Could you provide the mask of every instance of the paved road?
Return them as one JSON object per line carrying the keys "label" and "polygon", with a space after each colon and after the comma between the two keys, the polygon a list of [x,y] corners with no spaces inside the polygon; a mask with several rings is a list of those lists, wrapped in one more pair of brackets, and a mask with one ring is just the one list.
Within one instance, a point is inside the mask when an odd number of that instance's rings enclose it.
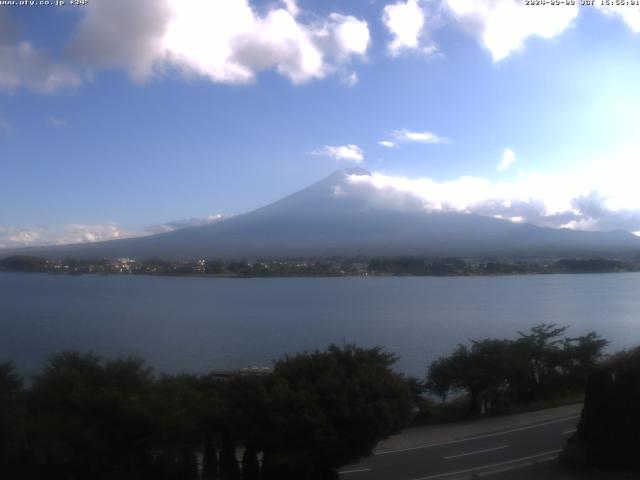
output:
{"label": "paved road", "polygon": [[573,414],[564,417],[462,439],[409,447],[392,450],[380,451],[358,464],[343,468],[340,475],[342,480],[458,480],[475,478],[499,474],[528,466],[549,462],[555,459],[569,437],[575,430],[580,415]]}

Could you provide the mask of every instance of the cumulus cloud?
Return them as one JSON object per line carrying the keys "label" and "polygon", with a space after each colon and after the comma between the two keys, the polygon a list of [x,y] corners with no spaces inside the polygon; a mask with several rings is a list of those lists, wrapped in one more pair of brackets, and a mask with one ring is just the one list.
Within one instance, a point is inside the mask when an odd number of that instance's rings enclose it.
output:
{"label": "cumulus cloud", "polygon": [[382,19],[383,23],[392,36],[392,39],[388,46],[389,53],[394,56],[399,54],[403,50],[408,49],[410,50],[419,48],[421,34],[425,23],[425,15],[417,0],[408,0],[405,2],[402,1],[385,6],[383,10]]}
{"label": "cumulus cloud", "polygon": [[162,41],[167,29],[167,25],[171,17],[171,11],[167,1],[141,0],[130,2],[119,0],[112,0],[108,2],[89,2],[83,10],[85,16],[80,22],[68,47],[68,53],[77,61],[88,67],[95,68],[120,68],[128,70],[132,78],[138,80],[146,79],[152,74],[154,66],[163,49]]}
{"label": "cumulus cloud", "polygon": [[579,11],[577,5],[565,5],[557,6],[551,14],[548,9],[527,7],[521,0],[445,0],[446,5],[457,20],[461,22],[464,27],[478,37],[483,47],[489,51],[495,63],[504,59],[511,54],[523,50],[527,37],[534,36],[550,39],[559,35],[569,27],[577,16]]}
{"label": "cumulus cloud", "polygon": [[604,14],[611,17],[616,17],[620,19],[635,33],[640,33],[640,7],[636,6],[622,5],[603,5],[599,3],[595,6]]}
{"label": "cumulus cloud", "polygon": [[364,159],[364,152],[359,146],[352,144],[348,145],[338,146],[326,146],[311,152],[312,155],[328,156],[337,160],[351,161],[357,163],[362,163]]}
{"label": "cumulus cloud", "polygon": [[72,87],[81,84],[81,78],[70,68],[58,62],[51,60],[45,52],[36,48],[28,41],[20,41],[14,26],[15,23],[9,14],[9,10],[0,8],[0,91],[12,91],[22,88],[26,88],[45,93],[50,93],[65,87]]}
{"label": "cumulus cloud", "polygon": [[386,140],[381,140],[383,141],[379,141],[378,144],[384,147],[389,148],[394,148],[397,146],[395,142],[390,141]]}
{"label": "cumulus cloud", "polygon": [[509,170],[513,164],[516,160],[516,157],[513,151],[509,148],[505,148],[502,155],[501,160],[497,167],[497,172],[503,172]]}
{"label": "cumulus cloud", "polygon": [[413,142],[433,144],[451,143],[450,139],[438,135],[429,131],[412,131],[404,129],[392,131],[392,136],[399,142]]}
{"label": "cumulus cloud", "polygon": [[248,0],[141,0],[133,4],[125,0],[112,0],[108,2],[90,2],[70,49],[74,56],[97,67],[125,68],[136,81],[142,81],[169,69],[179,70],[185,74],[203,76],[215,82],[228,83],[252,83],[259,72],[272,69],[298,84],[324,77],[349,63],[353,57],[364,57],[371,41],[367,22],[348,15],[333,13],[323,19],[312,16],[306,21],[299,20],[302,14],[295,1],[289,0],[260,12],[254,9]]}
{"label": "cumulus cloud", "polygon": [[[613,189],[609,178],[606,183],[599,183],[602,171],[594,170],[589,173],[558,175],[554,176],[531,174],[510,182],[491,182],[482,178],[466,176],[449,181],[439,182],[429,178],[409,178],[393,176],[375,172],[370,175],[350,175],[345,183],[340,186],[340,195],[357,198],[372,207],[379,208],[433,212],[461,212],[495,217],[519,223],[524,222],[544,227],[607,231],[620,229],[632,232],[640,231],[640,195],[631,181],[626,184],[617,181]],[[629,169],[618,172],[620,177],[628,176]]]}
{"label": "cumulus cloud", "polygon": [[298,15],[300,11],[299,7],[297,4],[296,0],[283,0],[282,2],[288,12],[294,17]]}
{"label": "cumulus cloud", "polygon": [[25,41],[13,44],[0,44],[0,90],[13,91],[23,87],[42,93],[52,93],[62,88],[78,86],[82,83],[81,77],[69,67],[51,60],[41,51],[33,47],[30,42]]}

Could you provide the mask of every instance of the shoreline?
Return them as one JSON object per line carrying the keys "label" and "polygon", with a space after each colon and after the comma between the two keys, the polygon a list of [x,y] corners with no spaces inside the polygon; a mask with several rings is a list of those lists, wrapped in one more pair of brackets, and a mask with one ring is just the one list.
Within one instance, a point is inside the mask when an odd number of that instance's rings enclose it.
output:
{"label": "shoreline", "polygon": [[596,275],[640,273],[640,270],[606,271],[602,272],[566,271],[498,273],[490,273],[446,274],[442,275],[430,274],[386,273],[380,274],[376,273],[358,274],[278,274],[270,275],[266,274],[246,275],[229,273],[219,274],[175,273],[159,273],[143,272],[139,273],[95,272],[68,272],[0,270],[0,274],[7,273],[32,274],[47,274],[53,276],[79,276],[138,277],[205,278],[246,279],[296,278],[391,278],[414,277],[443,278],[480,278],[485,277],[492,278],[538,276],[563,275]]}

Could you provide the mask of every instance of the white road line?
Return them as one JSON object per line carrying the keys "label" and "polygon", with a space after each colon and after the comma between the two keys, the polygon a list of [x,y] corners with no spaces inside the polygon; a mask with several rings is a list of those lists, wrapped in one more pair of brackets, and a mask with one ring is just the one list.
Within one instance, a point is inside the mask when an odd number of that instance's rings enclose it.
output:
{"label": "white road line", "polygon": [[503,449],[508,448],[508,445],[504,445],[496,447],[490,448],[474,451],[466,453],[459,454],[447,456],[444,457],[445,460],[469,456],[483,453],[495,451]]}
{"label": "white road line", "polygon": [[374,452],[373,455],[384,455],[403,452],[442,446],[471,441],[498,436],[520,431],[542,427],[548,425],[562,422],[580,417],[580,414],[566,417],[532,425],[525,426],[503,431],[477,436],[466,437],[462,439],[438,443],[429,444],[401,449],[397,449]]}
{"label": "white road line", "polygon": [[475,472],[481,470],[485,470],[493,468],[526,461],[559,453],[561,449],[554,450],[510,460],[502,462],[479,466],[462,470],[421,477],[412,480],[429,480],[463,474],[466,473]]}
{"label": "white road line", "polygon": [[475,474],[475,472],[471,478],[493,476],[502,473],[525,467],[553,461],[557,459],[558,455],[553,453],[551,456],[539,457],[533,460],[528,462],[511,465],[504,466],[499,468],[494,468]]}
{"label": "white road line", "polygon": [[342,474],[346,474],[361,473],[372,471],[372,469],[370,468],[364,468],[362,469],[356,469],[340,471],[338,473],[342,475]]}
{"label": "white road line", "polygon": [[576,432],[578,430],[576,429],[572,429],[570,430],[564,431],[560,434],[564,435],[568,435]]}

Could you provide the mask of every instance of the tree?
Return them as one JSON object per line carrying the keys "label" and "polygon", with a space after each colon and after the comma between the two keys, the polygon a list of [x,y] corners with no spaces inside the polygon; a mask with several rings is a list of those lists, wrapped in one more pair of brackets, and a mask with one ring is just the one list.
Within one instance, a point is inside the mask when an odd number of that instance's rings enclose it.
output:
{"label": "tree", "polygon": [[522,356],[515,346],[513,341],[507,340],[485,339],[480,341],[473,341],[470,348],[460,344],[449,357],[442,357],[432,363],[428,372],[427,383],[430,392],[438,396],[444,401],[449,393],[459,391],[466,391],[469,396],[469,411],[480,411],[480,398],[495,404],[509,399],[515,386],[519,384],[523,362]]}
{"label": "tree", "polygon": [[22,469],[22,450],[24,446],[24,410],[21,405],[23,396],[22,379],[18,376],[12,363],[0,363],[0,478],[15,478]]}
{"label": "tree", "polygon": [[589,374],[597,367],[598,363],[603,357],[603,350],[610,343],[594,332],[591,332],[583,336],[565,339],[563,346],[565,357],[564,367],[569,377],[581,387],[585,387]]}
{"label": "tree", "polygon": [[245,449],[242,459],[242,480],[260,480],[260,473],[259,464],[257,456],[257,451],[255,447],[251,445],[247,445]]}
{"label": "tree", "polygon": [[199,424],[199,410],[202,400],[201,393],[198,388],[200,379],[191,375],[182,374],[173,376],[163,375],[153,383],[149,400],[149,408],[155,419],[154,426],[154,453],[162,458],[162,465],[157,474],[159,478],[187,480],[194,480],[198,478],[196,451],[202,447],[203,440]]}
{"label": "tree", "polygon": [[636,349],[616,355],[594,371],[589,377],[585,397],[584,406],[576,434],[570,441],[563,454],[563,459],[568,463],[586,463],[600,467],[615,467],[640,468],[640,383],[640,347]]}
{"label": "tree", "polygon": [[207,434],[204,439],[202,474],[202,480],[214,480],[218,478],[218,460],[213,435]]}
{"label": "tree", "polygon": [[223,480],[240,480],[240,471],[236,455],[236,445],[228,432],[224,437],[221,444],[219,465],[220,469],[220,478]]}
{"label": "tree", "polygon": [[426,385],[428,391],[434,395],[440,398],[442,402],[445,402],[449,394],[465,388],[464,375],[464,371],[468,362],[469,350],[463,345],[459,345],[449,357],[441,357],[431,363],[428,371]]}
{"label": "tree", "polygon": [[150,371],[141,360],[133,358],[104,363],[99,357],[71,352],[67,352],[52,357],[43,373],[35,378],[32,388],[28,393],[30,455],[33,478],[63,479],[76,478],[108,479],[113,478],[126,479],[143,478],[152,463],[154,417],[148,412],[148,396],[152,380]]}
{"label": "tree", "polygon": [[411,415],[411,396],[405,380],[390,369],[397,358],[379,348],[364,349],[349,345],[342,348],[332,345],[324,352],[306,353],[276,361],[273,377],[269,386],[269,419],[271,436],[263,439],[264,460],[267,477],[283,479],[291,478],[302,479],[329,478],[334,476],[333,470],[342,465],[354,462],[371,453],[377,442],[402,428]]}
{"label": "tree", "polygon": [[560,347],[563,343],[562,336],[568,327],[566,326],[559,327],[555,324],[546,324],[542,323],[531,328],[529,333],[518,332],[520,336],[518,343],[529,360],[530,369],[529,380],[530,397],[538,395],[545,387],[550,378],[555,374],[559,373],[558,368],[562,366],[566,360],[566,355]]}
{"label": "tree", "polygon": [[593,370],[602,356],[602,351],[608,343],[593,332],[577,338],[560,338],[568,327],[558,327],[553,324],[543,324],[532,327],[528,333],[519,332],[520,338],[513,340],[486,339],[472,342],[470,347],[460,345],[448,356],[439,358],[430,365],[427,377],[427,390],[444,401],[451,392],[462,391],[468,394],[471,411],[478,411],[481,398],[493,404],[508,403],[514,400],[527,402],[540,395],[557,393],[572,389],[583,388],[588,374]]}
{"label": "tree", "polygon": [[45,259],[36,257],[18,255],[8,257],[0,261],[0,267],[10,271],[23,272],[39,272],[46,271],[49,262]]}

